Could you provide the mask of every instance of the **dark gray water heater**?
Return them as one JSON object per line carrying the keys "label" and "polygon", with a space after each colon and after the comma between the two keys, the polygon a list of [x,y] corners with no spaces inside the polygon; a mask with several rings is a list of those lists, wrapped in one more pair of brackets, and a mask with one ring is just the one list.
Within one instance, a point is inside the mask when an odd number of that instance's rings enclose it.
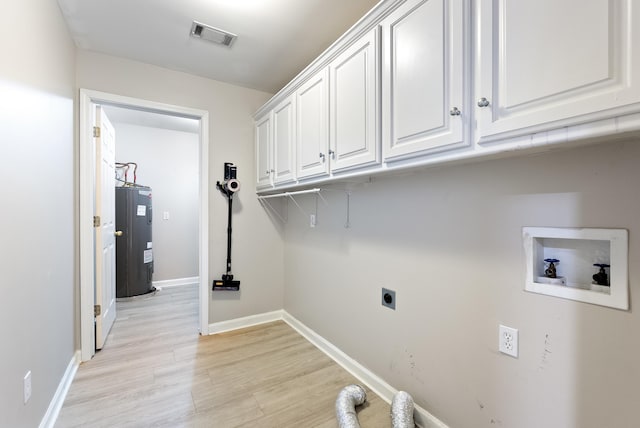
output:
{"label": "dark gray water heater", "polygon": [[116,240],[116,298],[129,297],[146,294],[155,290],[152,284],[152,278],[154,267],[152,237],[152,223],[153,219],[152,210],[151,188],[138,186],[139,187],[116,187],[116,230],[124,232]]}

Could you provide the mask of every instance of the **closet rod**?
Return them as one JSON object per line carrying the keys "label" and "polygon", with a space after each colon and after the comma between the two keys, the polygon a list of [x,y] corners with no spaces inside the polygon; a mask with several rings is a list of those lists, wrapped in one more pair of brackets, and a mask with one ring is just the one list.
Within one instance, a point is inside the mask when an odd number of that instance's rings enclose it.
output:
{"label": "closet rod", "polygon": [[314,189],[304,190],[301,191],[287,192],[275,194],[272,195],[258,196],[258,199],[265,199],[281,197],[288,197],[305,194],[317,194],[321,192],[321,189],[317,188]]}

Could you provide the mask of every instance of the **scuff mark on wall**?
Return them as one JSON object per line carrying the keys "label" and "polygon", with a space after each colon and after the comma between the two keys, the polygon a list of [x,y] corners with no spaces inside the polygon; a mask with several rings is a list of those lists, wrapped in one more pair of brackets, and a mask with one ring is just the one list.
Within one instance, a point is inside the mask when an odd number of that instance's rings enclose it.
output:
{"label": "scuff mark on wall", "polygon": [[541,357],[540,363],[538,367],[539,371],[543,371],[546,367],[549,362],[549,359],[552,352],[551,349],[551,343],[549,335],[549,333],[548,332],[545,336],[543,351]]}
{"label": "scuff mark on wall", "polygon": [[[476,398],[476,402],[480,411],[481,412],[490,411],[490,409],[485,409],[485,405],[483,402]],[[502,420],[493,417],[488,420],[491,425],[502,426]]]}
{"label": "scuff mark on wall", "polygon": [[424,381],[421,377],[420,370],[415,361],[413,353],[409,352],[409,350],[405,348],[405,354],[407,358],[408,363],[409,375],[413,378],[420,383],[424,385]]}

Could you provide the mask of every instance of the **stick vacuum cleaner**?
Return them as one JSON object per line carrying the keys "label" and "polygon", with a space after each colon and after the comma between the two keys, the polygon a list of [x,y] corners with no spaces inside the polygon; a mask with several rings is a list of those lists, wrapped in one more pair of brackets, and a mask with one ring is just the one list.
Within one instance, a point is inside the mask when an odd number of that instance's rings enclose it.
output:
{"label": "stick vacuum cleaner", "polygon": [[237,291],[240,287],[240,281],[233,279],[233,275],[231,271],[231,247],[232,225],[232,203],[234,194],[240,190],[240,183],[237,179],[237,168],[231,163],[224,163],[224,182],[217,181],[216,186],[228,200],[228,216],[227,239],[227,254],[226,273],[222,275],[222,280],[213,280],[213,291],[218,290],[226,290]]}

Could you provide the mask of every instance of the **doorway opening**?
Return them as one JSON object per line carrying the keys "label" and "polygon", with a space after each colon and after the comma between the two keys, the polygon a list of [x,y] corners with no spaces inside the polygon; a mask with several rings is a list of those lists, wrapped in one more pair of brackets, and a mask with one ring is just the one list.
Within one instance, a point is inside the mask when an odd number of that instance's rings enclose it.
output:
{"label": "doorway opening", "polygon": [[95,249],[93,221],[96,192],[94,184],[95,176],[95,159],[93,127],[95,122],[95,106],[100,105],[110,109],[124,109],[157,114],[178,119],[185,118],[197,121],[198,150],[198,274],[197,278],[198,284],[199,312],[198,317],[200,334],[207,335],[208,329],[208,217],[208,111],[171,105],[90,90],[80,89],[80,96],[80,238],[80,336],[82,361],[90,360],[95,352],[95,317],[94,308],[96,296],[95,291]]}

